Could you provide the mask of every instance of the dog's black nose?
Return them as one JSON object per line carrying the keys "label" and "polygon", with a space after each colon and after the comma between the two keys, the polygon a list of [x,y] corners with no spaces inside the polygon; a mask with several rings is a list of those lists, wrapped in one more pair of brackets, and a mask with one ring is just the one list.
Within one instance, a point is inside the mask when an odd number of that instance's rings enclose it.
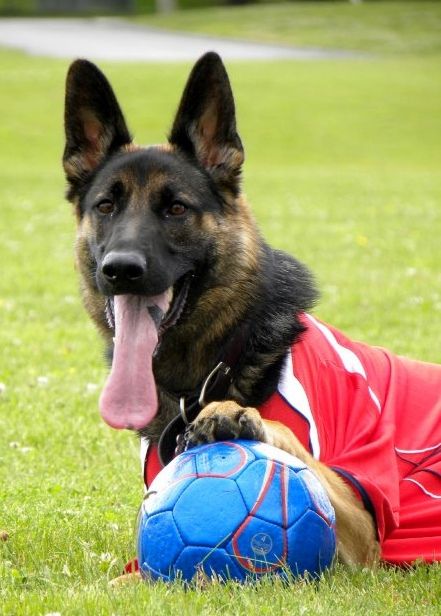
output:
{"label": "dog's black nose", "polygon": [[104,258],[101,267],[102,273],[107,282],[113,285],[129,285],[140,282],[145,276],[147,269],[146,260],[142,254],[134,251],[129,252],[117,251],[111,251]]}

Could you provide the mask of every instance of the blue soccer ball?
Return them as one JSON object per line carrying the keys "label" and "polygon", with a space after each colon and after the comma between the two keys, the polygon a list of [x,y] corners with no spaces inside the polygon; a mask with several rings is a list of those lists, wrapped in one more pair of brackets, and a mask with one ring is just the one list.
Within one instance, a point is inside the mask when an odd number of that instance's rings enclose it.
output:
{"label": "blue soccer ball", "polygon": [[168,580],[179,579],[190,581],[198,571],[224,580],[231,579],[242,581],[268,574],[278,574],[288,578],[293,574],[317,576],[332,564],[335,553],[336,543],[334,510],[323,487],[311,470],[300,460],[274,447],[253,441],[238,440],[212,443],[195,447],[178,456],[160,472],[151,485],[141,508],[138,526],[138,559],[141,573],[145,578]]}

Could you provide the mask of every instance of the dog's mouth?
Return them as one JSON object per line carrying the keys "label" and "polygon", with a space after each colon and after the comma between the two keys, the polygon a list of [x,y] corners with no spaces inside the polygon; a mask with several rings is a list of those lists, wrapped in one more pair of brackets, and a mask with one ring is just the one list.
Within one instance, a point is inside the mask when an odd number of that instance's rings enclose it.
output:
{"label": "dog's mouth", "polygon": [[173,287],[156,296],[131,295],[117,295],[106,300],[106,315],[109,327],[114,331],[114,348],[111,371],[100,397],[100,409],[103,419],[111,426],[118,429],[126,429],[139,430],[147,426],[157,414],[158,401],[152,367],[154,354],[158,351],[161,338],[167,330],[177,324],[184,311],[193,275],[189,273],[178,280]]}
{"label": "dog's mouth", "polygon": [[[159,347],[161,338],[167,329],[176,325],[182,315],[187,302],[188,294],[194,274],[190,272],[181,277],[166,293],[171,295],[171,300],[169,304],[168,309],[164,312],[157,303],[154,303],[156,296],[152,298],[145,297],[146,307],[158,331],[159,338],[159,342],[158,346],[155,350],[155,354]],[[105,309],[105,314],[108,326],[111,330],[115,331],[115,296],[110,296],[106,298]]]}

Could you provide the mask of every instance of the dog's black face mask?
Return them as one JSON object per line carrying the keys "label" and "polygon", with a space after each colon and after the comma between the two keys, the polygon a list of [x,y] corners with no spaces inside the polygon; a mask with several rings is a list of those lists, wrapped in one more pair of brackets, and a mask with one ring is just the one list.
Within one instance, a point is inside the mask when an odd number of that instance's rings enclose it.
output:
{"label": "dog's black face mask", "polygon": [[128,294],[152,296],[160,294],[175,285],[177,281],[191,272],[196,273],[210,257],[211,247],[210,236],[204,230],[205,217],[209,216],[213,220],[220,217],[222,212],[222,202],[214,187],[207,176],[176,153],[165,152],[152,148],[147,150],[117,155],[97,174],[81,203],[82,212],[89,220],[94,232],[90,237],[90,246],[96,266],[96,282],[98,290],[105,296]]}
{"label": "dog's black face mask", "polygon": [[105,420],[113,427],[139,429],[151,422],[157,411],[156,389],[152,371],[152,361],[160,335],[183,319],[205,288],[216,283],[203,275],[205,270],[216,273],[216,247],[213,243],[213,227],[220,229],[217,238],[234,236],[234,227],[226,222],[237,204],[240,170],[243,160],[243,149],[236,131],[234,103],[228,78],[220,58],[215,53],[205,55],[194,67],[184,92],[167,145],[139,148],[133,145],[123,116],[109,83],[94,65],[86,61],[76,61],[71,67],[67,78],[65,123],[66,143],[63,161],[70,187],[68,195],[76,207],[79,229],[77,253],[82,278],[84,302],[101,329],[115,340],[112,371],[101,398],[101,411]]}

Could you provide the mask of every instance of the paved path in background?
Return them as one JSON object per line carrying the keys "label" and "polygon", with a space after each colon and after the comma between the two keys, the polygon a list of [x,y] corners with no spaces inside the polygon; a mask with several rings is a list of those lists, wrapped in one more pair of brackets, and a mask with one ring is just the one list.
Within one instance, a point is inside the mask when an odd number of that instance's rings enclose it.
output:
{"label": "paved path in background", "polygon": [[275,45],[252,43],[206,36],[168,32],[133,24],[114,18],[79,19],[47,18],[38,19],[26,18],[0,18],[0,46],[18,49],[32,55],[47,56],[67,59],[81,57],[99,60],[142,61],[181,61],[194,60],[206,51],[215,50],[226,60],[293,59],[302,60],[354,57],[350,52],[309,49]]}

